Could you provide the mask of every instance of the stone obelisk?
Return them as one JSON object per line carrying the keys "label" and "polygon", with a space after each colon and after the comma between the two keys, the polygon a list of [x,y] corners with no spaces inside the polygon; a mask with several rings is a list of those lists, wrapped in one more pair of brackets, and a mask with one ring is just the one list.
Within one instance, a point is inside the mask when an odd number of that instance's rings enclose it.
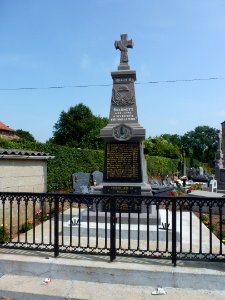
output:
{"label": "stone obelisk", "polygon": [[127,194],[132,194],[151,195],[151,187],[148,183],[146,165],[146,163],[143,152],[143,142],[145,138],[145,130],[138,122],[138,118],[135,93],[135,88],[134,84],[136,79],[136,71],[130,69],[128,62],[128,48],[133,48],[133,42],[127,38],[127,34],[121,34],[121,40],[115,42],[115,48],[120,50],[120,63],[117,70],[111,73],[113,81],[111,104],[109,118],[109,123],[101,130],[100,135],[104,140],[105,144],[105,155],[103,181],[102,185],[96,188],[96,192],[109,193],[113,192]]}

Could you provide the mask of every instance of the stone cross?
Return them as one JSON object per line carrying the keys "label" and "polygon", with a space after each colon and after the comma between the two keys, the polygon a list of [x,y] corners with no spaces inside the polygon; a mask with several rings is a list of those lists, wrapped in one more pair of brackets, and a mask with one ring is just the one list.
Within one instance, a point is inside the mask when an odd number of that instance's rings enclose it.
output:
{"label": "stone cross", "polygon": [[120,62],[121,63],[128,63],[128,56],[127,52],[128,52],[127,48],[133,48],[133,41],[131,40],[127,40],[127,34],[121,34],[121,40],[119,41],[115,41],[114,46],[115,44],[115,48],[120,50],[121,51]]}

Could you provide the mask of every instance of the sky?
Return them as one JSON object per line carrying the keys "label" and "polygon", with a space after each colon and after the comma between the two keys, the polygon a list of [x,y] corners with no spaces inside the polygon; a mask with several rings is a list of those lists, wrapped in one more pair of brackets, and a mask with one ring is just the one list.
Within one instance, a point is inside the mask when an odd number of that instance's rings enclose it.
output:
{"label": "sky", "polygon": [[[136,70],[137,78],[135,89],[139,122],[146,130],[146,137],[151,137],[166,133],[183,135],[199,126],[205,125],[219,129],[225,117],[225,0],[131,0],[127,1],[117,0],[0,0],[0,120],[11,128],[29,131],[37,141],[44,142],[52,137],[55,123],[57,122],[62,111],[68,111],[70,107],[82,103],[90,108],[95,115],[109,117],[112,88],[111,72],[116,70],[119,63],[120,53],[114,46],[115,40],[120,40],[120,34],[127,33],[134,43],[134,48],[128,51],[130,69]],[[191,79],[219,78],[211,80],[193,80]],[[48,88],[57,86],[62,88]]]}

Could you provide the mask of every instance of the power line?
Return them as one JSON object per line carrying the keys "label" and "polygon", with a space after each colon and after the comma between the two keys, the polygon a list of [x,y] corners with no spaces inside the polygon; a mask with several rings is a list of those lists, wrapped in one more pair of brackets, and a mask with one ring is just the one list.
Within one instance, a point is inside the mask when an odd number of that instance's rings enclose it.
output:
{"label": "power line", "polygon": [[[101,87],[112,86],[112,84],[90,84],[86,85],[65,85],[59,86],[39,87],[29,87],[9,88],[0,88],[0,91],[9,91],[28,90],[37,90],[56,89],[75,88],[82,88],[97,87]],[[206,78],[200,78],[184,79],[166,80],[156,81],[140,82],[134,83],[137,85],[155,84],[168,83],[188,82],[202,81],[219,80],[224,80],[225,78],[225,77],[210,77]]]}

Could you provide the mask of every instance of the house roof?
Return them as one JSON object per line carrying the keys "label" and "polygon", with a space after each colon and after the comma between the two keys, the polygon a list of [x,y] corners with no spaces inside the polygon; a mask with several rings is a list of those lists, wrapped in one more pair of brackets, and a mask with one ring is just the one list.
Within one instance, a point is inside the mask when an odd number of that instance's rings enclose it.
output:
{"label": "house roof", "polygon": [[4,149],[0,148],[0,154],[11,155],[19,155],[36,156],[49,156],[49,154],[44,152],[32,151],[16,149]]}
{"label": "house roof", "polygon": [[0,159],[4,158],[5,159],[42,159],[46,159],[46,160],[55,158],[53,157],[55,156],[50,156],[49,154],[44,152],[32,151],[16,149],[6,149],[0,148]]}
{"label": "house roof", "polygon": [[10,127],[6,125],[2,122],[0,120],[0,130],[11,131],[9,132],[14,132],[16,131],[10,128]]}

